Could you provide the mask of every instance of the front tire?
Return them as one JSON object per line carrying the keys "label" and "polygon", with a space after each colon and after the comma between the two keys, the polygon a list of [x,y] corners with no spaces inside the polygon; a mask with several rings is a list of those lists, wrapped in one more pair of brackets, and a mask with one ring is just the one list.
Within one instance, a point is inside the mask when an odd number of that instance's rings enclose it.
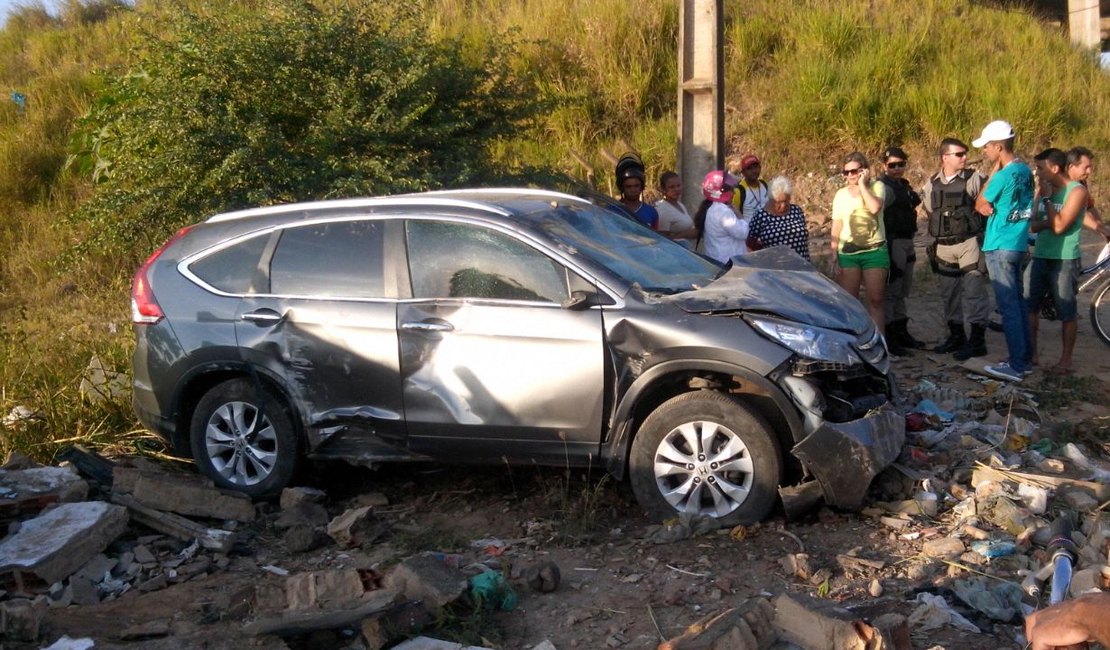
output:
{"label": "front tire", "polygon": [[637,500],[651,518],[661,520],[687,513],[717,518],[725,526],[755,523],[765,518],[774,507],[783,469],[782,452],[771,429],[759,415],[729,395],[708,391],[698,391],[677,396],[660,405],[645,421],[633,441],[629,463],[630,482]]}
{"label": "front tire", "polygon": [[292,481],[300,460],[298,437],[291,418],[281,399],[272,392],[245,379],[234,379],[215,385],[199,402],[191,418],[190,435],[193,456],[199,469],[220,487],[242,492],[254,498],[273,497]]}

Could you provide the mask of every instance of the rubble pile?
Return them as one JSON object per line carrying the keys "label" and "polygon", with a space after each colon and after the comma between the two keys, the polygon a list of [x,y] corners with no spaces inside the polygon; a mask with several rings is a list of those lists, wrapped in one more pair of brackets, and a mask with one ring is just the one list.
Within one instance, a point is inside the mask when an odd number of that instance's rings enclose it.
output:
{"label": "rubble pile", "polygon": [[[259,645],[254,639],[295,637],[360,630],[357,640],[333,638],[322,647],[380,648],[402,640],[407,648],[463,648],[418,634],[448,612],[482,607],[509,610],[516,606],[518,587],[547,593],[559,587],[559,568],[550,562],[513,567],[514,588],[499,560],[506,543],[483,539],[485,562],[471,562],[456,554],[424,552],[410,557],[383,574],[372,568],[344,566],[345,550],[369,548],[389,532],[390,526],[373,509],[389,502],[380,494],[359,495],[359,504],[331,517],[323,491],[304,487],[285,489],[278,504],[255,504],[240,494],[218,490],[200,476],[167,471],[137,458],[138,466],[126,466],[81,450],[68,452],[69,461],[57,467],[40,467],[21,457],[0,468],[0,515],[9,532],[0,542],[0,641],[32,644],[56,638],[56,648],[95,647],[94,640],[58,638],[45,622],[51,610],[102,603],[156,591],[230,569],[249,570],[265,576],[252,587],[211,604],[207,622],[233,622],[242,638],[230,646]],[[266,561],[265,553],[248,560],[242,547],[252,535],[277,534],[290,555],[331,544],[337,551],[328,569],[292,572]],[[119,628],[113,641],[147,640],[175,635],[175,620],[153,620]]]}

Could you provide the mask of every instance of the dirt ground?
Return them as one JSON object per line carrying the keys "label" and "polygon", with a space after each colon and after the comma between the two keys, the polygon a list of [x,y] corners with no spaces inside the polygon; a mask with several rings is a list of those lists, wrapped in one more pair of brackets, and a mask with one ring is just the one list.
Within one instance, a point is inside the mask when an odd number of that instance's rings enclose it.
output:
{"label": "dirt ground", "polygon": [[[801,522],[788,522],[780,512],[766,522],[733,535],[727,529],[665,544],[650,540],[656,529],[641,515],[626,485],[551,468],[478,468],[408,465],[373,471],[328,464],[309,482],[329,492],[329,513],[339,515],[357,494],[382,491],[391,502],[376,512],[394,527],[389,538],[366,549],[341,553],[334,545],[300,555],[287,552],[269,516],[240,530],[244,540],[233,553],[227,569],[149,593],[128,592],[116,600],[92,606],[51,609],[45,622],[48,642],[62,635],[95,638],[99,647],[190,648],[362,647],[355,635],[324,634],[285,643],[273,637],[250,638],[240,629],[253,613],[240,605],[257,584],[281,585],[282,579],[261,568],[270,564],[292,572],[341,567],[385,567],[422,550],[462,553],[469,560],[499,564],[508,576],[538,562],[551,561],[561,568],[562,584],[554,593],[535,593],[518,580],[519,606],[488,619],[460,616],[424,633],[497,648],[526,649],[548,639],[558,648],[653,648],[703,616],[741,603],[754,596],[789,592],[837,602],[865,619],[892,612],[909,615],[918,604],[912,599],[922,591],[945,594],[953,578],[967,573],[921,555],[921,539],[907,539],[868,516],[822,509]],[[1104,433],[1110,399],[1110,353],[1090,331],[1084,301],[1075,361],[1078,375],[1069,382],[1048,381],[1038,372],[1021,384],[1041,405],[1042,431],[1073,433],[1100,421]],[[922,351],[894,361],[900,385],[908,394],[923,380],[969,394],[980,394],[992,387],[945,356]],[[950,629],[922,633],[912,630],[914,648],[1021,648],[1019,624],[998,624],[963,610],[984,632],[977,635]],[[920,339],[936,343],[945,331],[935,286],[927,270],[921,271],[911,306],[911,331]],[[834,570],[827,583],[815,584],[788,575],[780,562],[787,553],[807,552],[815,566]],[[149,622],[165,623],[169,636],[126,644],[116,640],[122,628]],[[850,553],[884,562],[883,568],[866,572],[841,570],[835,556]],[[1043,360],[1054,361],[1059,349],[1059,323],[1042,325]],[[1002,333],[989,332],[990,361],[1003,358],[1005,347]],[[985,573],[1004,569],[1002,560],[976,568]],[[507,543],[503,554],[489,553],[492,539]],[[923,521],[910,530],[928,530],[935,522]],[[881,586],[881,596],[870,595],[875,584]]]}

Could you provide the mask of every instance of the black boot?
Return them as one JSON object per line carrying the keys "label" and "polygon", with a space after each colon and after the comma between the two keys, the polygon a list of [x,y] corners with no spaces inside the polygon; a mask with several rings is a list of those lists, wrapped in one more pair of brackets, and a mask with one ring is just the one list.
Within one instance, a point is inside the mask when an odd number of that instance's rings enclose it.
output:
{"label": "black boot", "polygon": [[964,361],[973,357],[981,357],[987,355],[987,349],[985,341],[986,326],[978,324],[972,324],[970,337],[966,343],[959,349],[953,353],[953,358],[959,361]]}
{"label": "black boot", "polygon": [[948,337],[944,342],[933,348],[933,352],[940,353],[947,353],[956,351],[960,349],[966,344],[967,340],[962,323],[950,322],[948,324],[950,332]]}
{"label": "black boot", "polygon": [[899,319],[888,324],[887,329],[889,338],[893,338],[898,344],[905,348],[912,349],[923,349],[926,347],[925,343],[914,338],[908,330],[908,319]]}

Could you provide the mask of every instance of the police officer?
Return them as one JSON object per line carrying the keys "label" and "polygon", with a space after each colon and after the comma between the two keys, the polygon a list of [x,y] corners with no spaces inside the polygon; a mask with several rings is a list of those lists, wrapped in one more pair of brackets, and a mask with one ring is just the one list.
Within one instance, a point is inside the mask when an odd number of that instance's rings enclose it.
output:
{"label": "police officer", "polygon": [[[931,264],[938,277],[944,306],[944,316],[949,328],[948,338],[933,349],[939,353],[952,353],[955,359],[961,361],[987,355],[985,335],[991,312],[987,281],[981,263],[980,237],[984,229],[983,217],[974,210],[975,200],[986,179],[980,173],[966,168],[968,146],[956,138],[945,138],[939,146],[940,170],[929,179],[922,188],[923,207],[928,217],[928,232],[935,240],[928,250]],[[964,327],[965,318],[971,324],[970,337]]]}
{"label": "police officer", "polygon": [[914,338],[908,330],[908,317],[906,301],[910,294],[916,257],[914,243],[917,227],[917,207],[921,202],[920,197],[904,177],[908,158],[904,150],[893,145],[882,153],[884,168],[878,179],[886,185],[892,198],[884,211],[884,224],[891,264],[885,300],[886,338],[891,352],[896,355],[908,354],[910,349],[924,348],[925,344]]}

